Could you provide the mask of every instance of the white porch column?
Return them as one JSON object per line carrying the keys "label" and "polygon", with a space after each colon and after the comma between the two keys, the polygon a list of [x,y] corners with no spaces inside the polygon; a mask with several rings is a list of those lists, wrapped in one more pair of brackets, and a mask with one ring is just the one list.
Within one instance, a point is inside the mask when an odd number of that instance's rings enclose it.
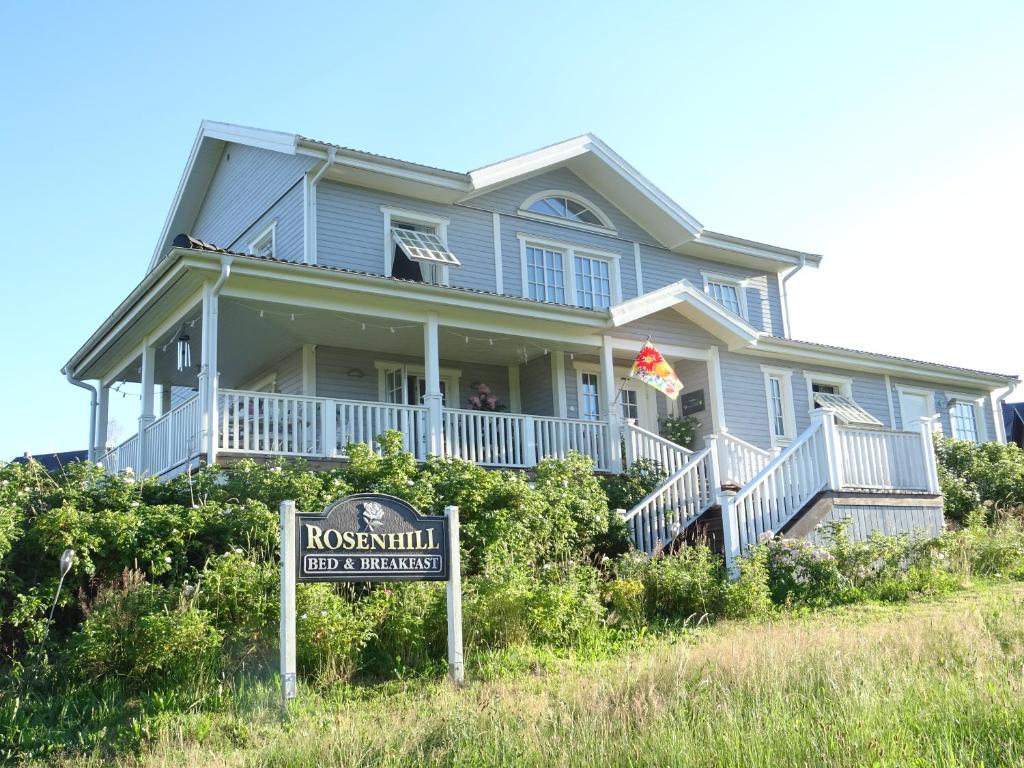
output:
{"label": "white porch column", "polygon": [[106,454],[106,444],[108,436],[109,408],[109,401],[110,387],[100,382],[98,384],[98,403],[97,408],[94,452],[94,456],[97,460]]}
{"label": "white porch column", "polygon": [[302,347],[301,357],[302,371],[302,393],[304,396],[315,397],[317,393],[316,390],[317,369],[316,356],[316,345],[310,344],[304,344]]}
{"label": "white porch column", "polygon": [[934,432],[933,419],[925,417],[919,421],[919,429],[921,436],[921,446],[923,467],[927,485],[927,490],[932,493],[937,494],[941,492],[937,467],[937,460],[935,455],[933,438]]}
{"label": "white porch column", "polygon": [[161,385],[161,415],[167,414],[171,410],[172,400],[172,387],[170,384]]}
{"label": "white porch column", "polygon": [[218,311],[218,297],[209,286],[204,292],[203,299],[201,354],[201,365],[198,377],[198,387],[201,400],[202,438],[200,444],[200,450],[206,453],[207,465],[216,463],[217,445],[217,394],[218,384],[217,361]]}
{"label": "white porch column", "polygon": [[719,350],[717,346],[710,346],[707,362],[708,385],[712,423],[712,431],[717,433],[727,431],[722,384]]}
{"label": "white porch column", "polygon": [[[553,416],[560,418],[566,418],[568,414],[566,390],[565,369],[565,357],[564,353],[556,351],[549,354],[552,386]],[[577,418],[581,417],[577,414]]]}
{"label": "white porch column", "polygon": [[436,313],[428,313],[424,329],[424,360],[425,388],[424,403],[427,407],[427,430],[428,434],[427,453],[439,456],[443,455],[442,412],[442,398],[440,386],[440,375],[438,333],[438,318]]}
{"label": "white porch column", "polygon": [[135,469],[138,474],[148,474],[149,469],[151,448],[146,438],[146,429],[155,419],[154,407],[155,383],[155,364],[156,348],[146,343],[142,349],[141,384],[141,406],[138,429],[140,466]]}
{"label": "white porch column", "polygon": [[604,405],[608,430],[608,447],[607,451],[609,471],[617,473],[622,471],[622,464],[620,447],[621,425],[620,413],[617,402],[617,391],[613,361],[613,348],[611,336],[604,335],[602,339],[600,358],[602,400]]}

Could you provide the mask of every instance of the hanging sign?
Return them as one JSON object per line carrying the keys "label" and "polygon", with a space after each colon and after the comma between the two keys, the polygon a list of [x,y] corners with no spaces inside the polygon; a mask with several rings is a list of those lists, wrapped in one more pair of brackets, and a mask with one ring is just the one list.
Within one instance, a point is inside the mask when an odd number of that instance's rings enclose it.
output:
{"label": "hanging sign", "polygon": [[318,514],[296,514],[295,501],[283,501],[280,506],[281,580],[280,631],[280,663],[283,705],[297,696],[296,633],[296,582],[447,580],[448,646],[449,674],[455,683],[462,684],[464,677],[458,507],[446,506],[444,516],[423,516],[402,499],[380,494],[357,494],[334,501]]}
{"label": "hanging sign", "polygon": [[301,582],[326,581],[376,581],[447,580],[449,571],[448,520],[442,516],[423,516],[401,499],[380,494],[357,494],[335,501],[320,514],[297,514],[297,580]]}

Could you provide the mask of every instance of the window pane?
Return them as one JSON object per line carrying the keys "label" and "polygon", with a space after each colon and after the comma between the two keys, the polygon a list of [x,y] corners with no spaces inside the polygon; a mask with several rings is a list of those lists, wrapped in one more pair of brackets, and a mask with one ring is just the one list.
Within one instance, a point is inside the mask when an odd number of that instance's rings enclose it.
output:
{"label": "window pane", "polygon": [[556,251],[532,247],[527,247],[527,295],[532,299],[561,303],[565,303],[562,267],[562,254]]}
{"label": "window pane", "polygon": [[577,293],[576,301],[579,306],[594,309],[605,309],[609,307],[611,297],[609,264],[604,260],[586,257],[575,256],[575,273]]}
{"label": "window pane", "polygon": [[784,411],[781,380],[775,377],[768,378],[769,386],[769,395],[771,410],[773,432],[775,437],[780,438],[786,436]]}
{"label": "window pane", "polygon": [[954,438],[960,440],[966,440],[978,442],[978,433],[976,411],[972,403],[956,402],[951,413],[951,419]]}
{"label": "window pane", "polygon": [[707,291],[708,295],[727,309],[735,314],[740,315],[739,293],[736,286],[724,283],[714,282],[709,282]]}
{"label": "window pane", "polygon": [[593,373],[581,373],[581,419],[598,420],[600,417],[600,410],[598,390],[598,375]]}
{"label": "window pane", "polygon": [[537,201],[530,205],[529,210],[537,213],[585,223],[603,226],[602,221],[586,206],[573,200],[558,196],[553,196]]}
{"label": "window pane", "polygon": [[633,420],[638,420],[639,416],[638,399],[638,393],[634,390],[623,390],[620,394],[620,399],[622,418]]}

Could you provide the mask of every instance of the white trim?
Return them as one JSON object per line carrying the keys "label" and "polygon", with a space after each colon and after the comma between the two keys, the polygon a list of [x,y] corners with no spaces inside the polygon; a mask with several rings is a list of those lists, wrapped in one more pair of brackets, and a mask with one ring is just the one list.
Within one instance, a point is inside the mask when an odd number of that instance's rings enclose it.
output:
{"label": "white trim", "polygon": [[960,402],[970,403],[973,407],[979,444],[987,442],[989,438],[985,415],[984,405],[988,394],[976,394],[947,391],[943,393],[946,399],[946,408],[950,426],[950,436],[955,438],[955,428],[953,422],[953,410],[955,403]]}
{"label": "white trim", "polygon": [[636,288],[636,295],[640,296],[644,294],[643,279],[641,259],[641,251],[639,242],[634,242],[633,245]]}
{"label": "white trim", "polygon": [[495,292],[500,295],[504,293],[503,268],[503,259],[501,237],[501,227],[500,214],[493,211],[492,218],[493,245],[495,268]]}
{"label": "white trim", "polygon": [[[530,195],[519,207],[517,214],[521,216],[570,226],[606,234],[617,234],[617,231],[610,219],[598,206],[581,195],[561,189],[549,189]],[[601,222],[600,226],[557,216],[540,213],[530,210],[530,206],[548,197],[561,197],[587,207]]]}
{"label": "white trim", "polygon": [[268,234],[270,235],[271,247],[271,258],[276,258],[277,254],[276,233],[276,228],[277,220],[275,219],[248,242],[247,251],[250,255],[255,255],[255,249],[257,244],[266,238]]}
{"label": "white trim", "polygon": [[[395,241],[391,231],[393,219],[410,223],[434,228],[436,235],[448,249],[447,230],[450,219],[444,217],[386,205],[381,205],[380,210],[384,218],[384,275],[390,277],[392,273],[394,255]],[[440,274],[435,284],[444,285],[449,285],[449,266],[432,264],[426,266],[435,274],[435,270],[439,270]],[[429,279],[423,283],[432,283]],[[420,264],[422,270],[424,265]]]}
{"label": "white trim", "polygon": [[889,428],[894,430],[897,429],[894,404],[892,392],[892,385],[890,376],[887,373],[884,377],[884,383],[886,390],[889,419]]}
{"label": "white trim", "polygon": [[[769,425],[769,435],[773,448],[789,444],[797,435],[792,384],[793,370],[771,366],[761,365],[764,381],[764,387]],[[782,400],[784,429],[786,433],[782,436],[776,436],[770,384],[772,378],[778,379],[780,383],[780,392]]]}
{"label": "white trim", "polygon": [[723,432],[727,430],[725,407],[723,392],[723,382],[721,370],[719,350],[717,346],[711,346],[708,351],[707,363],[708,379],[708,395],[711,401],[712,432]]}
{"label": "white trim", "polygon": [[568,409],[565,374],[565,357],[563,352],[549,353],[550,361],[554,417],[566,418]]}
{"label": "white trim", "polygon": [[749,315],[747,302],[746,289],[750,283],[750,279],[724,273],[701,270],[704,293],[714,302],[721,304],[711,296],[709,289],[710,283],[733,287],[736,291],[740,317],[749,322]]}
{"label": "white trim", "polygon": [[839,388],[839,393],[853,401],[852,386],[853,381],[852,378],[831,374],[825,374],[809,370],[804,370],[803,374],[805,381],[808,412],[814,412],[814,407],[812,385],[816,383],[828,386],[834,386]]}

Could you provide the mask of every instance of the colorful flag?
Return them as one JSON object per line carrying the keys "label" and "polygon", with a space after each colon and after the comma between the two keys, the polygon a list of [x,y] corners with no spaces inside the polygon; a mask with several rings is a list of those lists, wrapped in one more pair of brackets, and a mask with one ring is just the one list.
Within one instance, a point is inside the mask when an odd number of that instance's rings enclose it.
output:
{"label": "colorful flag", "polygon": [[669,364],[649,339],[643,346],[638,354],[629,375],[652,386],[670,398],[675,400],[684,387]]}

